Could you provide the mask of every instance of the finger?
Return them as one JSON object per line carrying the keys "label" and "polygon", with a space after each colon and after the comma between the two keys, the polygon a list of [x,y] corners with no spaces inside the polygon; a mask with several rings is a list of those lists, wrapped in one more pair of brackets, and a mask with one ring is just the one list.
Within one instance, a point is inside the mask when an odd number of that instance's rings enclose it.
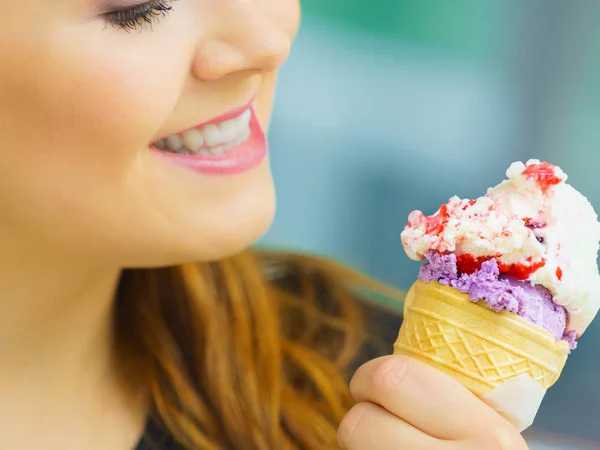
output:
{"label": "finger", "polygon": [[431,449],[438,440],[426,434],[388,412],[380,406],[370,403],[358,403],[348,413],[340,425],[338,432],[338,437],[341,447],[347,450],[368,450],[372,449],[385,450],[412,449],[412,450]]}
{"label": "finger", "polygon": [[386,356],[369,362],[358,369],[350,384],[350,390],[356,402],[371,402],[379,405],[429,435],[446,440],[458,440],[474,436],[487,427],[508,426],[507,422],[457,381],[433,368],[412,358],[404,356]]}
{"label": "finger", "polygon": [[448,450],[480,450],[484,449],[505,450],[530,450],[527,444],[521,435],[513,428],[507,426],[505,427],[497,427],[493,429],[486,430],[485,432],[465,441],[445,441],[443,446],[439,449]]}

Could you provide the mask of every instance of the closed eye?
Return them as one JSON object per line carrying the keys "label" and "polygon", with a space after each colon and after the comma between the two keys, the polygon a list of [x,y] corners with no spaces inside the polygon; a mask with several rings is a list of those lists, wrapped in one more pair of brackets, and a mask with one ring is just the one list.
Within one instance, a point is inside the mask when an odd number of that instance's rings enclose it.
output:
{"label": "closed eye", "polygon": [[174,7],[170,4],[177,0],[153,0],[131,7],[124,8],[109,12],[104,15],[106,22],[116,28],[122,29],[127,31],[132,30],[143,30],[145,26],[151,27],[162,17],[166,16]]}

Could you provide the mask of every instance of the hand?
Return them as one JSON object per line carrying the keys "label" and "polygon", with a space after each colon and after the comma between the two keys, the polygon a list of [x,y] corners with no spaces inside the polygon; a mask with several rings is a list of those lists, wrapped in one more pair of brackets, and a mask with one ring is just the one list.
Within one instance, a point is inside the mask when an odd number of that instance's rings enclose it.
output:
{"label": "hand", "polygon": [[358,369],[350,384],[351,393],[357,403],[349,412],[340,425],[338,433],[340,444],[344,449],[353,450],[527,450],[528,446],[516,429],[503,418],[454,379],[414,359],[403,356],[386,356],[369,362]]}

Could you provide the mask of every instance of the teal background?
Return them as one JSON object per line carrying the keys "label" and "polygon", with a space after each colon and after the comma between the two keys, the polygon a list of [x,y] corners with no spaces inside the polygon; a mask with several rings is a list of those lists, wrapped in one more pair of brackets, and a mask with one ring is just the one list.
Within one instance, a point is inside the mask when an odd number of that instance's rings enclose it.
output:
{"label": "teal background", "polygon": [[[359,268],[375,277],[405,290],[415,278],[419,267],[404,255],[398,238],[409,212],[416,208],[432,212],[453,193],[465,197],[480,195],[487,187],[500,181],[510,162],[534,157],[558,164],[570,175],[570,182],[600,208],[600,189],[597,176],[600,152],[600,0],[305,0],[303,25],[291,58],[282,71],[270,137],[273,167],[279,203],[276,221],[261,243],[327,254]],[[536,428],[600,441],[600,358],[596,349],[600,342],[600,319],[585,335],[556,386],[549,391],[536,422]]]}

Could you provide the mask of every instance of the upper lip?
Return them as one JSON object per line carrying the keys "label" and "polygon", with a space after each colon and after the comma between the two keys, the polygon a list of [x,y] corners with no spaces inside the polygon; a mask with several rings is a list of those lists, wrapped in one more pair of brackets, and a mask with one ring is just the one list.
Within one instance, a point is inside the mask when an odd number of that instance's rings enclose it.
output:
{"label": "upper lip", "polygon": [[252,108],[252,104],[257,96],[255,95],[247,102],[242,106],[237,107],[224,113],[214,117],[207,121],[184,129],[167,134],[155,140],[154,142],[164,139],[170,136],[178,134],[182,134],[186,132],[194,129],[198,129],[206,126],[216,124],[237,117],[247,110]]}

